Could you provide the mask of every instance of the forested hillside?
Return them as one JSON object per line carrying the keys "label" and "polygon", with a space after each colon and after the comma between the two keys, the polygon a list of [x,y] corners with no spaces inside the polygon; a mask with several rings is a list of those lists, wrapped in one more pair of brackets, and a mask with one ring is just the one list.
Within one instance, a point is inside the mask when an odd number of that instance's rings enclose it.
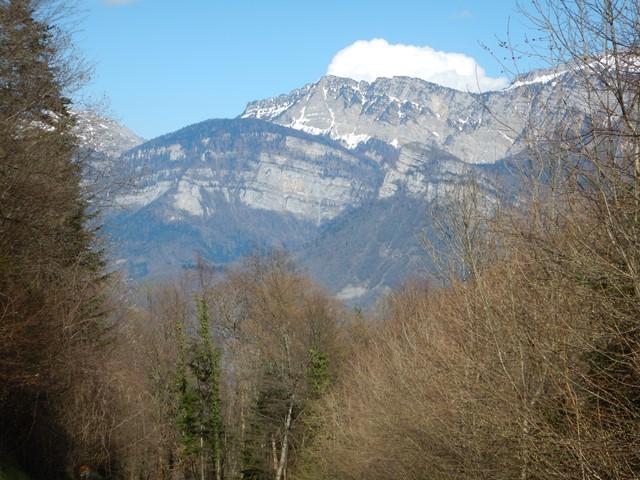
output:
{"label": "forested hillside", "polygon": [[97,240],[98,206],[83,173],[88,164],[83,157],[69,98],[85,71],[73,59],[64,26],[72,13],[55,0],[0,0],[0,478],[14,478],[15,465],[37,480],[66,478],[318,480],[542,479],[631,479],[640,477],[640,82],[638,71],[640,4],[623,0],[534,1],[524,17],[536,30],[521,49],[505,41],[506,53],[516,64],[529,54],[559,70],[572,70],[574,82],[565,86],[581,108],[570,109],[558,94],[527,120],[524,155],[503,165],[509,181],[496,178],[493,197],[471,183],[425,212],[438,237],[423,239],[424,252],[431,255],[429,275],[421,271],[369,311],[348,309],[316,285],[285,250],[258,253],[221,272],[194,256],[194,267],[174,282],[135,287],[105,270],[106,254]]}

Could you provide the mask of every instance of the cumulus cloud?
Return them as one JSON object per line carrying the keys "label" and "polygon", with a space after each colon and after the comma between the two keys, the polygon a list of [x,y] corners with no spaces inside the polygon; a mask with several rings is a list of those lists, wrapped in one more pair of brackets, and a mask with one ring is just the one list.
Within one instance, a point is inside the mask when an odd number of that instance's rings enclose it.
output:
{"label": "cumulus cloud", "polygon": [[103,1],[105,4],[114,6],[128,4],[128,3],[132,3],[137,0],[103,0]]}
{"label": "cumulus cloud", "polygon": [[453,14],[452,18],[458,18],[462,19],[467,18],[471,18],[472,16],[471,12],[468,10],[463,10],[463,11]]}
{"label": "cumulus cloud", "polygon": [[420,78],[433,83],[463,91],[488,91],[502,89],[509,83],[505,77],[495,78],[489,77],[473,58],[463,54],[437,51],[428,46],[417,46],[398,44],[390,44],[384,39],[377,38],[368,41],[360,40],[338,52],[332,60],[327,70],[327,74],[371,82],[379,77],[407,76]]}

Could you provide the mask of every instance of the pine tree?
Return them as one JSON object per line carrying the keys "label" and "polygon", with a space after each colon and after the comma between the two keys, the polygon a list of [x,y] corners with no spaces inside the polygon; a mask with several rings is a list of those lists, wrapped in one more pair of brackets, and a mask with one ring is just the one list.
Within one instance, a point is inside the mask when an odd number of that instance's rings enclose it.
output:
{"label": "pine tree", "polygon": [[204,296],[196,295],[195,300],[197,312],[198,328],[198,338],[193,350],[193,358],[191,364],[191,369],[195,377],[197,392],[200,399],[201,429],[211,449],[215,479],[221,480],[221,453],[222,417],[220,385],[221,359],[220,350],[214,346],[211,334],[211,326],[208,303]]}
{"label": "pine tree", "polygon": [[220,480],[222,476],[222,436],[223,428],[220,384],[221,364],[221,350],[215,346],[212,338],[209,308],[206,298],[202,295],[195,295],[194,300],[196,310],[197,330],[196,335],[189,343],[185,337],[183,325],[179,325],[181,356],[177,372],[177,385],[178,403],[177,422],[180,433],[183,460],[195,460],[198,466],[196,474],[203,480],[208,477],[207,468],[211,465],[214,479]]}

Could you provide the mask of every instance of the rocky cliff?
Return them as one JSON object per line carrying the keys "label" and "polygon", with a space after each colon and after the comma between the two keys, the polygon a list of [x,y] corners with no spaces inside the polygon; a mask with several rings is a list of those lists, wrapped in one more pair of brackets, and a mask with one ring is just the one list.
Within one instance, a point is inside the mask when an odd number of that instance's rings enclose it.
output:
{"label": "rocky cliff", "polygon": [[197,254],[218,265],[231,262],[254,249],[281,246],[297,251],[301,262],[330,289],[352,298],[372,298],[425,263],[420,254],[420,237],[428,233],[428,205],[466,188],[472,179],[477,187],[490,191],[491,168],[522,150],[520,139],[527,135],[531,121],[544,122],[547,112],[541,107],[561,95],[556,87],[562,75],[530,75],[503,91],[478,94],[457,91],[412,78],[398,77],[368,83],[330,76],[283,96],[250,103],[239,119],[204,121],[139,145],[123,153],[118,162],[123,176],[133,181],[134,187],[118,194],[117,201],[123,208],[110,214],[107,229],[116,243],[115,254],[132,277],[149,278],[192,265]]}

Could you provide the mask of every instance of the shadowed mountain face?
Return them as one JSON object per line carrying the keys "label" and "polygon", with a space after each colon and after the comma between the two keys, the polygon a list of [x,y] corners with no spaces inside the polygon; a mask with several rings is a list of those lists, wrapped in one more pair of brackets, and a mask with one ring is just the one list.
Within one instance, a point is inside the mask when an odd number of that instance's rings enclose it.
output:
{"label": "shadowed mountain face", "polygon": [[283,247],[293,251],[316,279],[353,304],[371,302],[377,295],[412,274],[421,272],[428,264],[421,247],[421,238],[430,233],[427,209],[437,200],[443,201],[471,184],[488,192],[493,165],[522,151],[518,139],[527,132],[527,122],[537,115],[536,104],[556,96],[555,77],[530,77],[509,89],[480,95],[456,91],[415,79],[399,77],[367,83],[329,76],[290,94],[249,104],[239,119],[204,121],[128,149],[117,159],[121,178],[134,181],[132,187],[118,193],[116,201],[122,208],[108,212],[105,230],[113,241],[114,260],[134,279],[159,279],[193,265],[197,255],[217,265],[228,264],[256,250]]}

